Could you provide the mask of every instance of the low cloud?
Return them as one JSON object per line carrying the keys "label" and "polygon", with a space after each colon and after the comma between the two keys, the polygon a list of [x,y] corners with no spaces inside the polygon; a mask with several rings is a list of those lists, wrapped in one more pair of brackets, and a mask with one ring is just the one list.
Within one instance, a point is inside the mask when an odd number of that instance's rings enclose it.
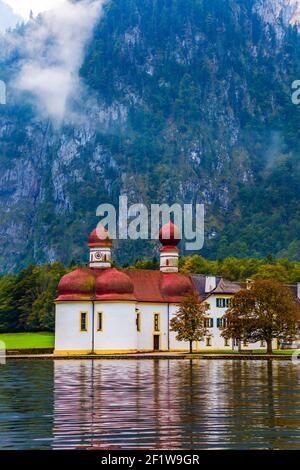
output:
{"label": "low cloud", "polygon": [[6,5],[3,1],[0,0],[0,31],[4,32],[9,28],[13,28],[17,23],[22,21],[22,18],[14,13],[10,6]]}
{"label": "low cloud", "polygon": [[83,61],[85,48],[92,35],[93,30],[102,13],[102,8],[105,0],[83,0],[75,3],[65,0],[53,10],[46,12],[28,25],[24,43],[22,47],[25,53],[25,58],[14,84],[18,90],[31,93],[35,98],[40,111],[43,115],[50,118],[57,123],[61,122],[68,112],[68,102],[70,98],[80,93],[79,69]]}
{"label": "low cloud", "polygon": [[49,10],[65,0],[2,0],[10,6],[15,13],[22,16],[26,22],[29,18],[31,10],[35,15],[43,11]]}

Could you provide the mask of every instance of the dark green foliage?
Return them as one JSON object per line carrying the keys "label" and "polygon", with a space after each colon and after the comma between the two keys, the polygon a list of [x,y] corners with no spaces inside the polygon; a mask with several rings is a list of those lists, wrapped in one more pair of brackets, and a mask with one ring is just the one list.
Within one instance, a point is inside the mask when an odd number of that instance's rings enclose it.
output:
{"label": "dark green foliage", "polygon": [[39,331],[54,331],[54,316],[55,310],[54,301],[59,280],[68,270],[60,263],[53,263],[52,265],[36,266],[31,266],[14,276],[2,276],[0,279],[0,333],[10,332]]}
{"label": "dark green foliage", "polygon": [[206,259],[201,256],[192,256],[190,257],[182,257],[180,260],[180,271],[184,273],[195,273],[220,276],[233,281],[245,281],[249,278],[260,279],[271,279],[287,283],[294,284],[300,281],[300,262],[290,261],[283,259],[273,260],[271,256],[264,259],[255,259],[247,258],[241,259],[232,257],[221,260],[214,261]]}
{"label": "dark green foliage", "polygon": [[[155,270],[159,269],[159,262],[157,258],[153,258],[152,260],[137,260],[133,266],[129,267],[131,269],[151,270]],[[126,265],[123,267],[127,267]]]}

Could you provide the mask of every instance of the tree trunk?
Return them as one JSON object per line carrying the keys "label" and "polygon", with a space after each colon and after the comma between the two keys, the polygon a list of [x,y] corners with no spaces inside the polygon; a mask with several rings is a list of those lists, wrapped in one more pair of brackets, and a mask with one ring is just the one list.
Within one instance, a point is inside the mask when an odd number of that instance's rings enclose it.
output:
{"label": "tree trunk", "polygon": [[273,353],[272,344],[272,340],[268,340],[267,343],[267,354],[271,354]]}
{"label": "tree trunk", "polygon": [[191,355],[193,351],[193,345],[192,347],[193,343],[194,342],[190,341],[190,351]]}

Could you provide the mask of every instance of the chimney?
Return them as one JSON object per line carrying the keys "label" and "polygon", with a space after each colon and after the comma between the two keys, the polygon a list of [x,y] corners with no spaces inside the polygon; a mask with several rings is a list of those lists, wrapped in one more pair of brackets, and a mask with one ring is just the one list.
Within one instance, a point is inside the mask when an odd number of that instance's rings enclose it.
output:
{"label": "chimney", "polygon": [[214,276],[206,276],[205,281],[205,293],[209,293],[210,292],[216,288],[216,277]]}

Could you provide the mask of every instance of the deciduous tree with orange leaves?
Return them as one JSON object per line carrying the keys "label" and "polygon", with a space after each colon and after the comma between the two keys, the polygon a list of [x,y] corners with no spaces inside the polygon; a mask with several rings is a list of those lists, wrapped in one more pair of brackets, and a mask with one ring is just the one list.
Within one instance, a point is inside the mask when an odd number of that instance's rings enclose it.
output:
{"label": "deciduous tree with orange leaves", "polygon": [[271,280],[256,280],[251,285],[249,289],[244,289],[240,291],[233,297],[231,306],[227,311],[224,317],[225,321],[222,336],[226,338],[234,338],[251,343],[259,341],[265,341],[267,345],[267,353],[272,353],[272,340],[276,339],[290,342],[294,340],[299,333],[300,317],[300,309],[291,291],[288,287],[277,281]]}
{"label": "deciduous tree with orange leaves", "polygon": [[177,334],[176,339],[179,341],[188,341],[190,345],[190,353],[192,353],[192,346],[194,341],[201,341],[207,333],[207,330],[205,324],[207,307],[200,299],[196,292],[191,291],[184,299],[175,317],[170,321],[171,331],[178,333]]}

